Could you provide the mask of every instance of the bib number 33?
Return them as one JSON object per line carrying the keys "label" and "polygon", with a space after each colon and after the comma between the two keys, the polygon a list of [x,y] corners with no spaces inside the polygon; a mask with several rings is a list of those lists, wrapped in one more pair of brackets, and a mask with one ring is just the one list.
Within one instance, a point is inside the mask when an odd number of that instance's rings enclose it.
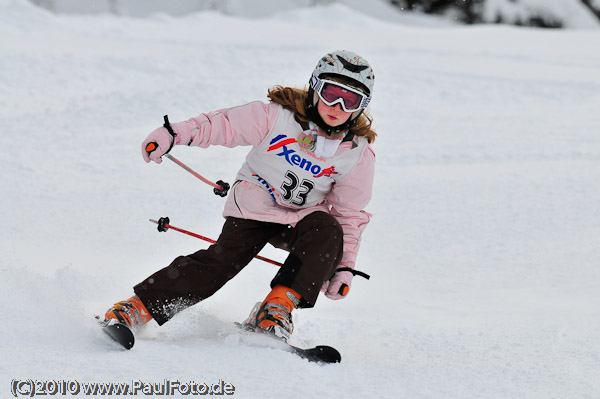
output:
{"label": "bib number 33", "polygon": [[310,180],[304,179],[300,182],[298,176],[292,172],[293,171],[288,170],[285,175],[286,181],[282,184],[281,188],[283,192],[282,196],[284,200],[298,206],[303,206],[306,202],[306,198],[310,191],[315,187],[314,183]]}

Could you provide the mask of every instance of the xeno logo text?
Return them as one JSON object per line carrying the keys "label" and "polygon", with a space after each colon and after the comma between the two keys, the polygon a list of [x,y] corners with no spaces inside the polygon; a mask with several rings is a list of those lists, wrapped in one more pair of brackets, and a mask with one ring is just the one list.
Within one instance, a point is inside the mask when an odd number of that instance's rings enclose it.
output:
{"label": "xeno logo text", "polygon": [[284,135],[279,135],[270,141],[270,147],[266,150],[268,152],[280,149],[283,150],[275,155],[283,157],[290,165],[299,167],[313,174],[313,177],[317,178],[323,176],[329,177],[333,174],[338,174],[333,166],[324,169],[319,165],[313,163],[300,155],[294,150],[286,146],[297,142],[296,138],[288,138]]}

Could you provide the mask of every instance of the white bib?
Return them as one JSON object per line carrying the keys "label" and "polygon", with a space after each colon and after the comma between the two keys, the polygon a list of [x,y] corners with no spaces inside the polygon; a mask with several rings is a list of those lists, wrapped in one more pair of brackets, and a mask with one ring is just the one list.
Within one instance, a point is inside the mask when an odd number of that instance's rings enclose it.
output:
{"label": "white bib", "polygon": [[330,157],[326,159],[317,157],[313,152],[301,148],[297,141],[303,132],[301,125],[295,121],[294,114],[290,111],[280,107],[274,126],[262,143],[252,149],[246,157],[246,161],[238,173],[237,179],[250,181],[261,186],[270,193],[274,200],[281,205],[293,208],[304,208],[323,204],[334,183],[342,180],[351,172],[361,158],[368,144],[367,139],[363,137],[353,137],[352,148],[340,148]]}

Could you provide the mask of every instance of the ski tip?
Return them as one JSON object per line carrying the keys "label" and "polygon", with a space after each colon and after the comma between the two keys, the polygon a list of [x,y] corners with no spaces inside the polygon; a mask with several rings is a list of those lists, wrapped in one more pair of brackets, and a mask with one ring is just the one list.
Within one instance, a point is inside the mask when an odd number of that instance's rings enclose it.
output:
{"label": "ski tip", "polygon": [[322,345],[311,348],[302,348],[291,345],[289,345],[293,352],[310,362],[328,364],[341,363],[341,354],[335,348],[328,346]]}
{"label": "ski tip", "polygon": [[114,325],[107,327],[107,333],[125,349],[130,350],[134,346],[135,340],[134,336],[132,332],[128,327],[123,324],[114,324]]}
{"label": "ski tip", "polygon": [[98,316],[94,316],[100,325],[104,333],[108,335],[111,339],[120,345],[125,349],[129,350],[134,346],[135,342],[135,338],[133,333],[129,327],[124,324],[117,322],[113,319],[107,320],[103,320]]}
{"label": "ski tip", "polygon": [[339,351],[334,348],[330,346],[326,346],[322,345],[321,346],[317,346],[315,349],[319,351],[324,362],[329,363],[340,363],[341,361],[341,355]]}

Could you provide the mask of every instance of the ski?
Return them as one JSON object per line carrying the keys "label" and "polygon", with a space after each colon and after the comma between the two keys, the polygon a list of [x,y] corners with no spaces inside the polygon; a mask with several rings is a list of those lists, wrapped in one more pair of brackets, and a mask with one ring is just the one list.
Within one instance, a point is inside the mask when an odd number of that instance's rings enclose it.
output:
{"label": "ski", "polygon": [[264,347],[279,349],[296,355],[311,362],[328,364],[339,363],[341,362],[341,355],[338,350],[330,346],[324,345],[320,345],[308,348],[304,348],[289,344],[287,342],[269,334],[258,331],[251,327],[236,322],[235,325],[244,333],[254,334],[256,337],[265,338],[262,342],[253,342],[257,346],[266,346]]}
{"label": "ski", "polygon": [[341,354],[334,348],[330,346],[322,345],[316,346],[312,348],[302,348],[287,344],[291,350],[291,352],[310,362],[325,363],[329,364],[333,363],[337,363],[341,362]]}
{"label": "ski", "polygon": [[[304,348],[293,345],[269,335],[246,327],[239,323],[234,323],[244,332],[254,334],[258,337],[267,339],[261,343],[266,345],[257,344],[257,346],[264,346],[283,350],[296,355],[310,362],[331,364],[329,363],[337,363],[341,362],[341,354],[335,348],[325,345],[320,345],[309,348]],[[120,345],[125,349],[130,349],[134,346],[135,340],[134,335],[130,328],[114,319],[106,320],[102,320],[99,316],[95,316],[103,332],[109,336],[112,340]]]}
{"label": "ski", "polygon": [[100,316],[95,316],[103,331],[106,334],[115,342],[122,346],[124,348],[128,350],[134,346],[135,340],[133,333],[129,327],[124,324],[120,323],[116,319],[105,320],[101,320]]}

